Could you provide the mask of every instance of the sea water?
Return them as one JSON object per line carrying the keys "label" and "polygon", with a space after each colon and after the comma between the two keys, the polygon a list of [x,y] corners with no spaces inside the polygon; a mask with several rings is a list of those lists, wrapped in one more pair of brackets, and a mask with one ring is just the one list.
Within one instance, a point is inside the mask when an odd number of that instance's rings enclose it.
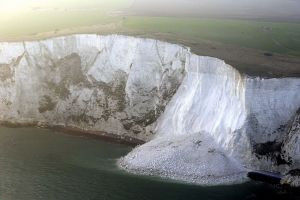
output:
{"label": "sea water", "polygon": [[0,200],[161,200],[194,200],[192,199],[211,200],[274,199],[298,199],[298,197],[274,187],[258,183],[249,182],[244,184],[239,185],[208,187],[191,185],[165,180],[155,177],[138,176],[127,173],[119,169],[116,164],[117,160],[128,153],[133,148],[129,146],[105,141],[90,137],[62,133],[52,130],[33,128],[8,128],[0,127]]}

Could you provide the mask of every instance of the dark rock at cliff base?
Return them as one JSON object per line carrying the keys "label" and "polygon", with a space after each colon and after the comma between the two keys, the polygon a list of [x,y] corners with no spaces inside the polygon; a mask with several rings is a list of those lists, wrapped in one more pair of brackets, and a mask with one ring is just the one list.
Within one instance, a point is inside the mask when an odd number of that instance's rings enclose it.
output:
{"label": "dark rock at cliff base", "polygon": [[286,185],[288,185],[292,187],[298,188],[300,191],[300,169],[292,169],[294,170],[290,170],[283,178],[282,177],[281,184]]}
{"label": "dark rock at cliff base", "polygon": [[254,172],[250,172],[246,175],[251,179],[257,181],[259,181],[272,184],[280,184],[282,177],[279,173],[275,173],[263,171],[252,171]]}

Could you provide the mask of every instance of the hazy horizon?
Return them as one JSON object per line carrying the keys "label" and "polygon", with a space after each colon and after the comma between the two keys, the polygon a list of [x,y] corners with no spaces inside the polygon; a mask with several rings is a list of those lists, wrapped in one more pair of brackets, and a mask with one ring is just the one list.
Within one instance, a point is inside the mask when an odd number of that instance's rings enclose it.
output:
{"label": "hazy horizon", "polygon": [[300,20],[300,0],[250,0],[252,1],[244,0],[136,0],[132,5],[131,10],[140,15],[147,15],[152,14],[152,15],[175,16],[192,16],[196,17],[198,16],[203,17],[207,16],[224,17],[251,18],[260,18],[283,19]]}
{"label": "hazy horizon", "polygon": [[239,18],[254,19],[258,18],[299,21],[300,23],[300,0],[218,0],[92,0],[88,1],[78,0],[0,0],[0,5],[1,17],[8,17],[12,15],[16,15],[27,10],[58,9],[80,9],[89,8],[102,9],[103,11],[112,9],[117,10],[126,10],[128,14],[132,14],[150,16],[163,16],[208,17],[233,18]]}

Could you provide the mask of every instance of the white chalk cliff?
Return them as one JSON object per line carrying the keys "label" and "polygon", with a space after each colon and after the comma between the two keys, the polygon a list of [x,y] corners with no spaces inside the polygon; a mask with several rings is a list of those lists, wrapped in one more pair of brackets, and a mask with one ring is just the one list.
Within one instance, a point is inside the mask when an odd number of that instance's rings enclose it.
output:
{"label": "white chalk cliff", "polygon": [[[299,132],[289,134],[290,126],[300,105],[300,78],[281,78],[275,79],[254,78],[243,75],[223,61],[215,58],[194,55],[188,48],[159,41],[114,35],[109,36],[87,35],[74,35],[34,42],[12,43],[0,43],[0,121],[18,124],[27,123],[45,124],[49,126],[61,126],[101,132],[121,137],[128,137],[150,142],[140,146],[119,161],[119,165],[130,172],[151,175],[157,175],[183,181],[201,184],[216,184],[231,183],[243,181],[247,169],[265,169],[286,172],[292,168],[299,168]],[[296,159],[286,159],[292,155]]]}
{"label": "white chalk cliff", "polygon": [[179,86],[184,76],[184,66],[188,49],[178,46],[158,41],[132,38],[121,36],[75,35],[34,42],[12,43],[0,43],[0,120],[18,123],[27,123],[36,122],[50,126],[57,125],[79,128],[84,130],[101,131],[120,136],[127,136],[143,140],[149,140],[153,134],[152,129],[153,124]]}

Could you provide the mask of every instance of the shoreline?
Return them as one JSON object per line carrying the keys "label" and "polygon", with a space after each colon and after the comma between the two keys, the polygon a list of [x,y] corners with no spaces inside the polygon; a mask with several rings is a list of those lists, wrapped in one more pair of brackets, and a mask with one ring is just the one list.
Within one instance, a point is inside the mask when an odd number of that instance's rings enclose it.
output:
{"label": "shoreline", "polygon": [[247,176],[247,171],[234,173],[229,175],[221,176],[205,175],[207,176],[186,176],[183,174],[172,174],[172,171],[167,171],[159,170],[152,168],[137,168],[130,166],[130,162],[129,164],[122,156],[117,162],[117,164],[118,168],[132,174],[137,175],[143,176],[158,177],[167,180],[184,183],[184,184],[188,184],[202,186],[209,186],[232,185],[236,185],[245,183],[250,181],[250,180]]}
{"label": "shoreline", "polygon": [[64,134],[76,136],[82,136],[93,139],[111,142],[121,144],[128,145],[134,147],[144,144],[146,142],[141,140],[127,136],[117,135],[100,131],[98,131],[86,130],[75,127],[58,125],[54,125],[42,124],[39,122],[23,123],[4,121],[0,121],[0,127],[13,128],[38,128],[51,130],[59,132]]}

